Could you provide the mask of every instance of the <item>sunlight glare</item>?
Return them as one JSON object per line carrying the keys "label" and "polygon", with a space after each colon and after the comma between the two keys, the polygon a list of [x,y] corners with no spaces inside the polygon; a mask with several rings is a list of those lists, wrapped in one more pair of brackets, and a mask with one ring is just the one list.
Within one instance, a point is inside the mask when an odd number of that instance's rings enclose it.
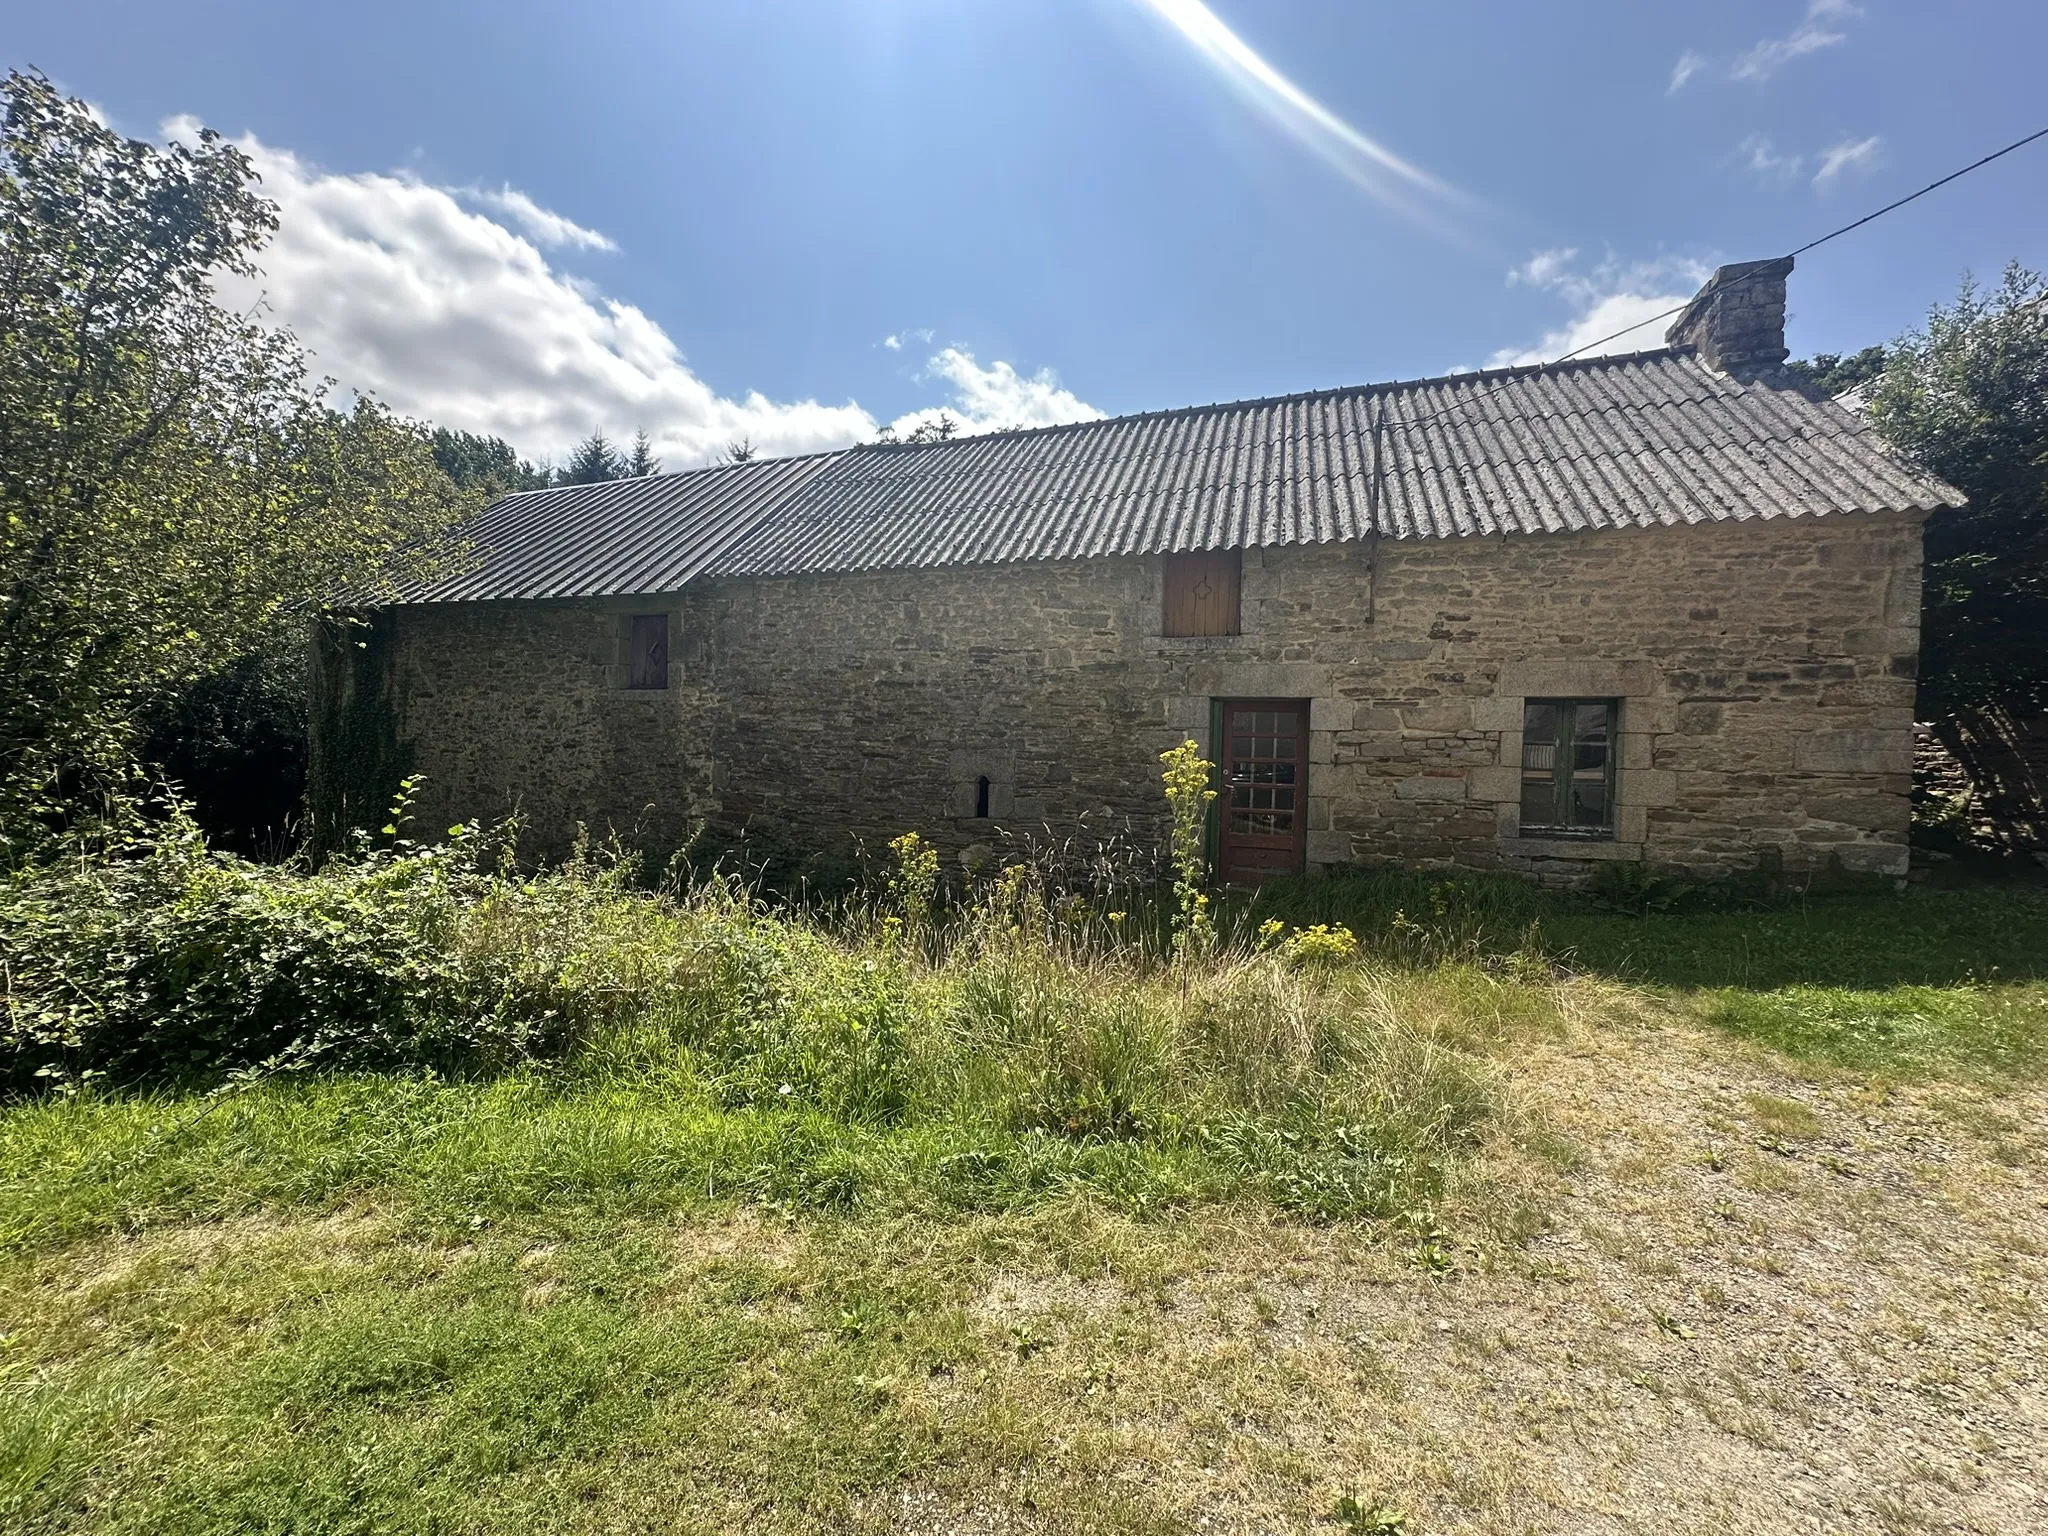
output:
{"label": "sunlight glare", "polygon": [[1361,189],[1418,221],[1441,229],[1440,218],[1416,206],[1412,198],[1403,194],[1407,188],[1464,209],[1476,206],[1468,195],[1385,148],[1350,125],[1272,67],[1199,0],[1141,0],[1189,41],[1236,92],[1280,125]]}

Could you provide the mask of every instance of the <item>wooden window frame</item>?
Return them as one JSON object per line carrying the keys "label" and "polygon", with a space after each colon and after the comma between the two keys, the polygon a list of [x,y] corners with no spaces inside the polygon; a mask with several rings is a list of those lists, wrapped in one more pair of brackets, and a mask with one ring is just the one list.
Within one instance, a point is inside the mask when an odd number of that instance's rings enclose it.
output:
{"label": "wooden window frame", "polygon": [[[1619,698],[1574,698],[1530,697],[1523,700],[1522,760],[1518,765],[1518,809],[1520,835],[1527,837],[1609,840],[1615,837],[1617,772],[1620,737],[1619,727],[1622,702]],[[1575,823],[1570,819],[1580,743],[1577,727],[1577,712],[1588,705],[1603,708],[1607,713],[1603,765],[1603,820],[1598,823]],[[1528,760],[1531,743],[1530,716],[1532,709],[1546,706],[1555,710],[1556,723],[1551,766],[1551,820],[1531,822],[1526,815],[1529,786],[1535,782]]]}
{"label": "wooden window frame", "polygon": [[669,688],[670,615],[666,612],[630,614],[625,621],[625,688],[630,691],[661,691]]}
{"label": "wooden window frame", "polygon": [[1164,558],[1162,592],[1162,636],[1169,638],[1218,638],[1242,635],[1242,550],[1230,549],[1169,553]]}

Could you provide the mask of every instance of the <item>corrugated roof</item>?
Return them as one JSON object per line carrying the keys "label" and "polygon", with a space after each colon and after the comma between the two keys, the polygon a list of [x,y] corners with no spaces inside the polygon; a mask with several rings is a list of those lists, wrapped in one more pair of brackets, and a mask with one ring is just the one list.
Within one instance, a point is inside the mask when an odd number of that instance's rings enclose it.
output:
{"label": "corrugated roof", "polygon": [[[513,497],[482,514],[475,540],[486,551],[480,569],[409,600],[671,591],[694,575],[748,575],[922,567],[1356,540],[1372,532],[1401,539],[1708,523],[1960,504],[1961,494],[1896,460],[1856,415],[1804,392],[1788,375],[1743,382],[1707,370],[1686,348],[1179,410],[919,445],[875,445],[822,456]],[[1381,413],[1385,479],[1373,509],[1373,418]]]}
{"label": "corrugated roof", "polygon": [[545,598],[614,595],[675,591],[701,572],[710,556],[742,535],[824,470],[840,455],[828,453],[515,494],[490,505],[463,530],[472,555],[458,574],[402,591],[400,602],[431,602],[489,598]]}

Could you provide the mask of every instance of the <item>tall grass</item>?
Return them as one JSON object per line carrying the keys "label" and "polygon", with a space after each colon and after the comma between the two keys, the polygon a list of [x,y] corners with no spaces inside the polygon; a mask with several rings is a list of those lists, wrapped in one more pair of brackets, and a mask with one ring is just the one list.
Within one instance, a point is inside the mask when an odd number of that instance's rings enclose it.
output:
{"label": "tall grass", "polygon": [[211,853],[183,834],[113,860],[18,879],[1,911],[14,1092],[45,1095],[0,1120],[0,1241],[277,1202],[333,1201],[384,1188],[444,1217],[559,1205],[668,1205],[746,1197],[814,1207],[876,1203],[998,1209],[1080,1188],[1134,1208],[1254,1193],[1313,1216],[1344,1217],[1425,1206],[1498,1106],[1488,1027],[1514,982],[1478,963],[1411,974],[1320,932],[1299,943],[1250,929],[1201,951],[1173,945],[1165,904],[1075,888],[1053,866],[1011,865],[940,901],[922,846],[899,847],[904,869],[865,901],[810,912],[774,905],[717,874],[646,891],[625,860],[581,857],[564,868],[523,874],[467,838],[433,848],[402,845],[312,870],[265,868]]}

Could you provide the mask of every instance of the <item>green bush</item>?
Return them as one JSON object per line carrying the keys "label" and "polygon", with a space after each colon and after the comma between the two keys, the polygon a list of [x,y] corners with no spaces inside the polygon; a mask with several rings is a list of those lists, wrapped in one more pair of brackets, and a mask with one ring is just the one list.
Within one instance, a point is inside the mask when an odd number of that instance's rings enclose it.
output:
{"label": "green bush", "polygon": [[[1486,1048],[1413,1011],[1438,983],[1400,988],[1344,928],[1311,927],[1262,953],[1243,945],[1176,957],[1155,925],[1075,894],[1034,866],[1001,869],[940,910],[935,861],[906,839],[881,897],[812,915],[773,907],[730,878],[643,890],[630,858],[577,856],[564,868],[525,874],[467,830],[429,848],[397,837],[402,810],[381,848],[359,840],[325,865],[264,866],[209,850],[192,826],[175,818],[148,840],[15,871],[0,894],[0,972],[6,982],[0,1089],[17,1095],[55,1086],[207,1085],[235,1072],[418,1070],[473,1077],[531,1061],[500,1083],[562,1081],[604,1126],[603,1163],[696,1168],[690,1182],[812,1204],[848,1204],[905,1181],[949,1199],[1005,1203],[1076,1180],[1141,1206],[1249,1185],[1315,1217],[1394,1211],[1432,1198],[1443,1170],[1495,1104]],[[529,1170],[542,1186],[562,1186],[597,1146],[570,1138]],[[601,1110],[614,1093],[620,1105],[659,1098],[678,1119],[654,1129]]]}
{"label": "green bush", "polygon": [[[608,1016],[647,979],[623,965],[651,938],[615,874],[579,870],[520,880],[479,867],[474,840],[465,835],[436,847],[361,848],[316,870],[263,865],[208,850],[192,824],[176,818],[148,841],[12,871],[0,893],[0,968],[6,1014],[0,1024],[0,1089],[15,1093],[48,1084],[158,1080],[260,1066],[488,1065],[558,1051]],[[608,926],[635,938],[631,945],[592,943]]]}

